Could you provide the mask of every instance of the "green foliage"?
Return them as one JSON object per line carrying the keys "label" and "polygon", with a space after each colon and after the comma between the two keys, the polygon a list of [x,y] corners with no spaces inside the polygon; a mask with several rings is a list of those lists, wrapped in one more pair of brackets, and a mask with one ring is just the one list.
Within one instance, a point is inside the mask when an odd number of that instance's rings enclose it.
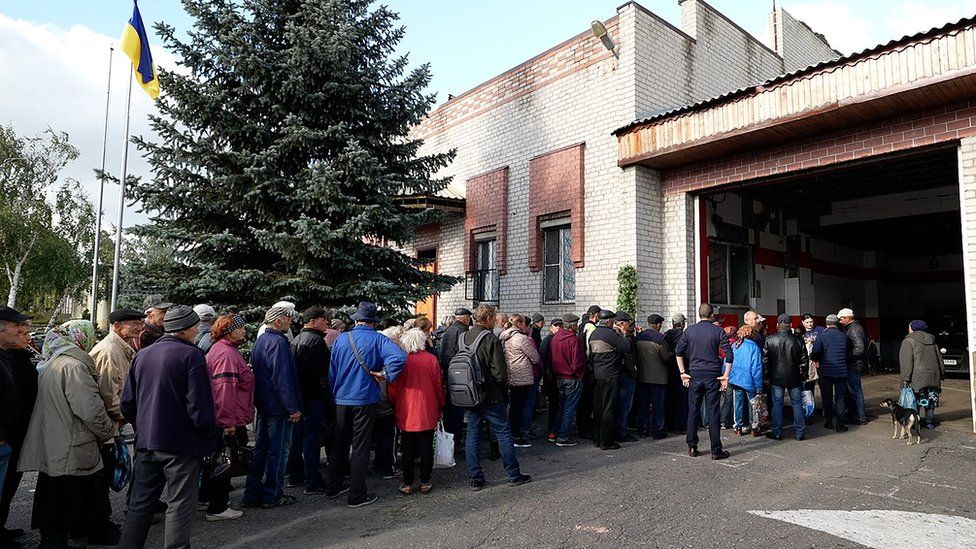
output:
{"label": "green foliage", "polygon": [[394,196],[410,193],[435,194],[449,183],[433,176],[454,154],[418,156],[421,143],[408,133],[430,110],[434,98],[423,91],[431,79],[427,64],[408,72],[406,57],[393,57],[404,31],[393,12],[368,0],[183,0],[184,7],[195,23],[186,38],[169,24],[155,26],[166,47],[182,59],[180,72],[160,70],[162,93],[152,125],[160,140],[133,139],[153,167],[154,179],[135,185],[131,194],[153,215],[151,224],[139,228],[137,235],[163,240],[173,247],[175,261],[156,273],[168,299],[263,308],[289,294],[299,302],[346,306],[367,298],[394,310],[455,284],[457,279],[420,271],[416,260],[387,245],[410,241],[416,227],[440,219],[436,212],[405,209],[394,204]]}
{"label": "green foliage", "polygon": [[639,280],[636,268],[631,265],[627,265],[619,269],[617,278],[618,286],[617,311],[625,311],[635,318],[639,307],[639,302],[637,294]]}

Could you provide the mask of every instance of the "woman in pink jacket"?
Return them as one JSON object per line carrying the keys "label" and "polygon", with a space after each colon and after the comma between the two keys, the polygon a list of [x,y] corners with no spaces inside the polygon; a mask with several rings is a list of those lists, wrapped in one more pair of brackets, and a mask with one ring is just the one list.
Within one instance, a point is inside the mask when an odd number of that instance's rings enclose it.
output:
{"label": "woman in pink jacket", "polygon": [[[218,426],[223,429],[223,434],[228,444],[246,445],[248,441],[247,425],[253,421],[254,376],[238,349],[246,336],[244,318],[237,315],[225,315],[216,319],[211,328],[213,344],[206,357],[211,380]],[[205,473],[200,492],[201,501],[206,501],[208,505],[206,517],[208,521],[230,520],[238,518],[244,513],[229,507],[230,479],[213,480]]]}
{"label": "woman in pink jacket", "polygon": [[528,321],[520,314],[509,315],[510,327],[504,330],[499,337],[503,345],[508,369],[508,381],[510,396],[510,421],[515,447],[522,448],[531,446],[525,435],[530,431],[531,425],[524,425],[524,419],[530,412],[530,394],[535,382],[533,366],[541,361],[537,348],[529,335]]}

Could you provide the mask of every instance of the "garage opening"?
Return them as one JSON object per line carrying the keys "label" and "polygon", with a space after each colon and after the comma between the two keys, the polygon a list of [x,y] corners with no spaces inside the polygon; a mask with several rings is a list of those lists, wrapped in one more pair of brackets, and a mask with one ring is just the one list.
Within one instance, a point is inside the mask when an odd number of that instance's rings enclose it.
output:
{"label": "garage opening", "polygon": [[[947,372],[956,378],[959,411],[941,415],[950,419],[961,419],[969,427],[967,326],[959,201],[957,148],[952,144],[844,164],[716,189],[699,196],[699,234],[702,295],[718,306],[726,324],[741,323],[743,313],[751,307],[767,318],[768,329],[773,331],[777,314],[789,313],[797,325],[801,314],[812,313],[821,326],[826,315],[847,307],[852,308],[877,345],[879,356],[873,383],[864,382],[869,406],[897,392],[898,351],[911,319],[927,320],[942,348]],[[944,392],[957,392],[948,386]]]}

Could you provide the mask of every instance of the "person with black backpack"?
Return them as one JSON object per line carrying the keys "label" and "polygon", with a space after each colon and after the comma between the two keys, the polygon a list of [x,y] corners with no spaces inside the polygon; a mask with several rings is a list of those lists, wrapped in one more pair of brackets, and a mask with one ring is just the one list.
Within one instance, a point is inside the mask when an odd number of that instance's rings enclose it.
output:
{"label": "person with black backpack", "polygon": [[475,316],[476,324],[458,339],[458,350],[448,367],[448,395],[454,405],[465,409],[466,422],[469,427],[466,431],[466,460],[473,490],[481,490],[486,484],[480,453],[481,432],[478,426],[483,419],[488,422],[498,441],[504,466],[511,486],[518,486],[531,481],[531,477],[521,473],[510,427],[506,403],[507,363],[501,342],[494,334],[496,307],[483,305],[477,309]]}

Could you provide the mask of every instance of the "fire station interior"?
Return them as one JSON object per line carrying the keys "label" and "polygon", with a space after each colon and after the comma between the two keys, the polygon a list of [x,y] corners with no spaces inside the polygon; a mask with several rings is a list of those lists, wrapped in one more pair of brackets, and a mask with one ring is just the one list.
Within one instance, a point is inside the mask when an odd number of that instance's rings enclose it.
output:
{"label": "fire station interior", "polygon": [[957,151],[955,145],[914,151],[728,187],[700,195],[701,226],[707,226],[707,239],[700,237],[702,267],[707,272],[708,300],[718,307],[727,324],[742,321],[742,314],[751,307],[767,318],[767,330],[775,330],[776,315],[788,312],[797,326],[801,313],[812,313],[821,326],[826,315],[850,307],[878,345],[880,360],[876,374],[888,380],[876,389],[885,395],[871,394],[865,382],[866,399],[878,401],[897,394],[898,351],[910,321],[917,318],[927,321],[942,347],[948,376],[959,386],[960,418],[969,420],[968,373],[961,228],[959,204]]}

